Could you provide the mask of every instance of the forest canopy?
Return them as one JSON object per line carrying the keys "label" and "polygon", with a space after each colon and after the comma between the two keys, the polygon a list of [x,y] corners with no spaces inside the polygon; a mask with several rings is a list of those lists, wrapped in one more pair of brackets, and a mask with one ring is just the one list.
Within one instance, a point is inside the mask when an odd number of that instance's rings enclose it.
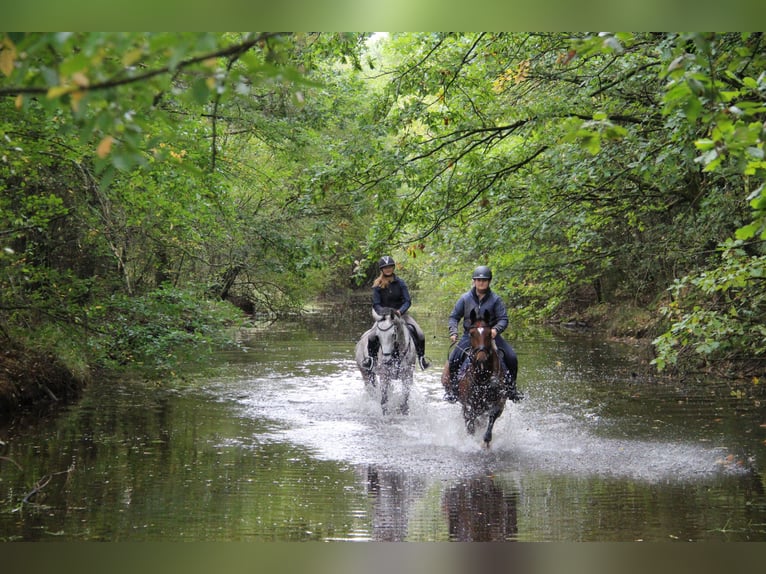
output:
{"label": "forest canopy", "polygon": [[367,289],[380,254],[394,254],[413,286],[435,307],[464,290],[472,266],[488,264],[516,322],[621,319],[608,325],[615,334],[653,338],[657,369],[734,368],[738,375],[762,368],[766,345],[764,141],[766,134],[766,50],[762,33],[222,33],[4,33],[0,34],[0,335],[7,345],[50,349],[77,370],[138,364],[171,370],[182,349],[220,345],[242,309],[255,315],[297,312],[320,295],[341,297],[353,289]]}

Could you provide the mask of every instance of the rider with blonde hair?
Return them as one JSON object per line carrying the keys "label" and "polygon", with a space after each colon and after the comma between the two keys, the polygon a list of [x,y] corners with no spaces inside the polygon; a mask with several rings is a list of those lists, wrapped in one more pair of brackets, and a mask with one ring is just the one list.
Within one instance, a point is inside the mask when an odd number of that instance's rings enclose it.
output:
{"label": "rider with blonde hair", "polygon": [[[380,273],[373,283],[372,296],[372,305],[375,312],[382,315],[386,308],[393,309],[397,315],[401,317],[412,332],[417,354],[419,367],[424,370],[431,366],[425,355],[425,336],[421,328],[408,312],[411,305],[411,298],[405,281],[395,274],[395,260],[390,256],[383,256],[379,261],[379,267]],[[368,354],[361,365],[368,370],[373,368],[379,349],[379,342],[376,336],[369,336],[368,341]]]}

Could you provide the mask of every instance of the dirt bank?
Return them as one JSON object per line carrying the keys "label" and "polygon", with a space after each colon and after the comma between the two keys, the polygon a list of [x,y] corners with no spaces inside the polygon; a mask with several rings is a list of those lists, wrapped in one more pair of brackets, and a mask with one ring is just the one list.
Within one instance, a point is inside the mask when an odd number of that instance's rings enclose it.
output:
{"label": "dirt bank", "polygon": [[85,383],[79,380],[59,361],[52,355],[15,347],[8,347],[0,352],[0,415],[15,412],[28,407],[68,401],[78,397]]}

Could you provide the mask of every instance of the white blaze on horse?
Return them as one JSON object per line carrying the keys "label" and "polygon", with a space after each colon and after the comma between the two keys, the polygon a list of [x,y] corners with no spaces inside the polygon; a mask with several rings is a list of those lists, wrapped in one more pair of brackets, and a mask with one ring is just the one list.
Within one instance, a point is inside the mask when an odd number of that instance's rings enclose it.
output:
{"label": "white blaze on horse", "polygon": [[[416,360],[416,349],[413,337],[405,321],[392,309],[385,309],[381,315],[372,310],[374,326],[362,335],[355,348],[355,358],[369,393],[379,392],[381,406],[384,414],[389,412],[389,397],[393,384],[397,382],[401,385],[402,396],[398,411],[404,414],[408,413],[408,403]],[[378,352],[371,371],[364,367],[363,363],[367,353],[369,338],[375,336],[379,343]]]}

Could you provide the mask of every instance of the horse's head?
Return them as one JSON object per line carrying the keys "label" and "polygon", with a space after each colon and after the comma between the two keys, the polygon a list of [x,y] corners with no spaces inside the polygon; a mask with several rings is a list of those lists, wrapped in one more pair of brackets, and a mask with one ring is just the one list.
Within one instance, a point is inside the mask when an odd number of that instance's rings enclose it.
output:
{"label": "horse's head", "polygon": [[383,313],[379,314],[373,311],[373,317],[375,321],[376,332],[384,362],[392,360],[396,355],[398,351],[398,346],[402,337],[403,322],[393,309],[385,309]]}
{"label": "horse's head", "polygon": [[490,317],[489,311],[485,311],[483,317],[479,317],[474,309],[470,312],[471,326],[469,330],[470,342],[470,355],[478,371],[490,371],[492,367],[491,362],[493,358],[493,344],[491,332]]}

